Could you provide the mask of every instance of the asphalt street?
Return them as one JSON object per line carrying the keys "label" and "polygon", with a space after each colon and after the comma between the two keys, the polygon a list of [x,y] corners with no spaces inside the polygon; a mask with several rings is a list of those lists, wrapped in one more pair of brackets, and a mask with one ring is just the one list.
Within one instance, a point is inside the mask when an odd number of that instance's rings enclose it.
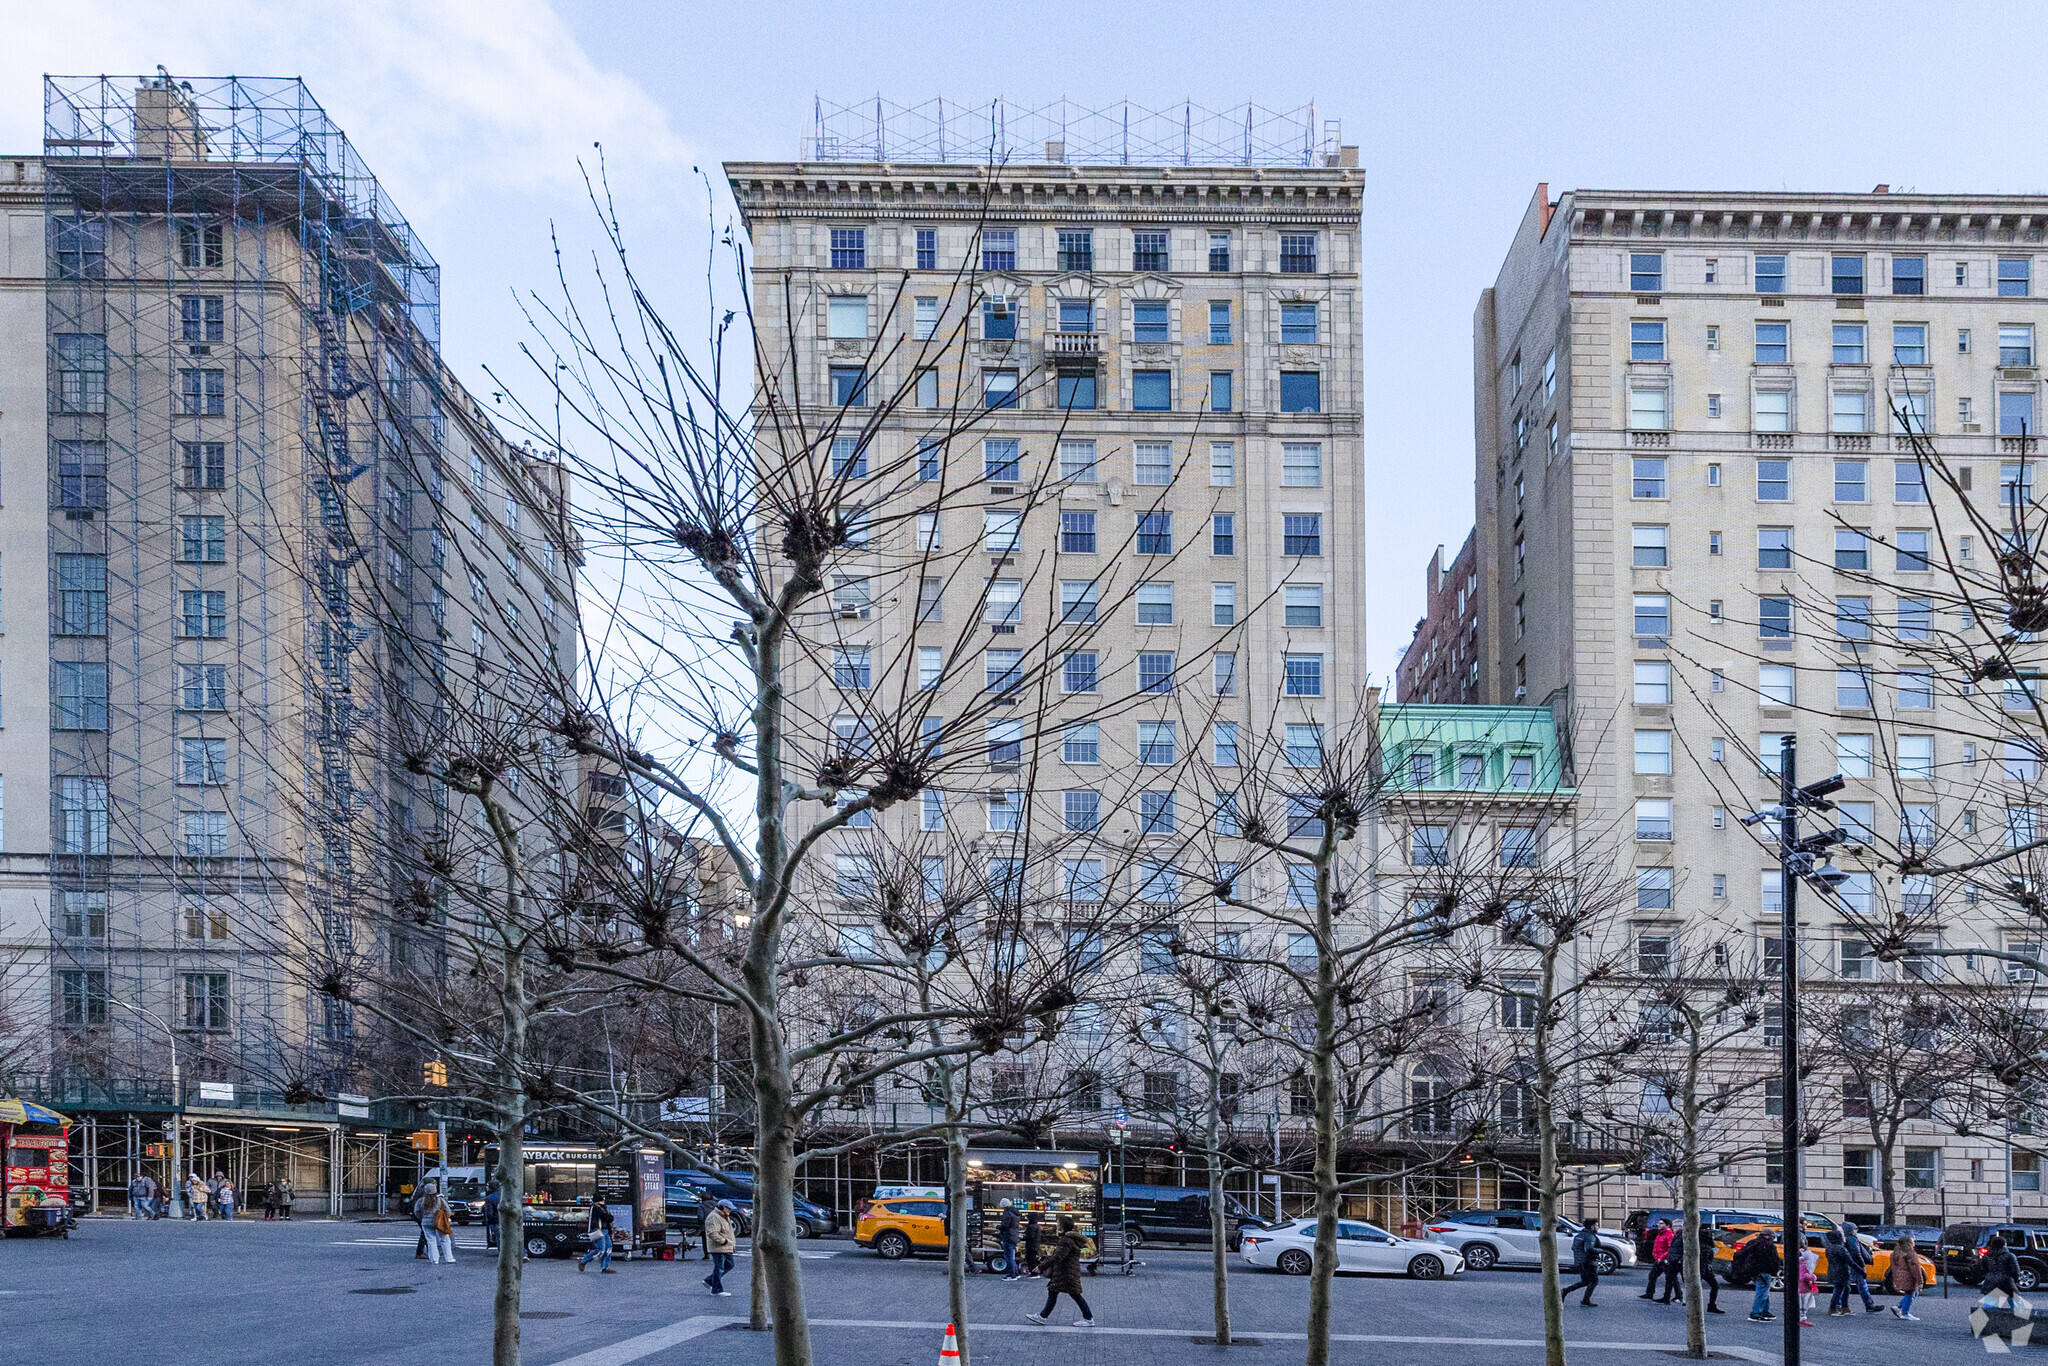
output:
{"label": "asphalt street", "polygon": [[[414,1234],[407,1224],[308,1220],[204,1224],[90,1219],[69,1239],[0,1242],[0,1313],[10,1358],[46,1366],[102,1366],[157,1361],[310,1366],[365,1362],[466,1366],[488,1362],[492,1263],[477,1228],[457,1230],[458,1262],[438,1268],[413,1259]],[[1085,1279],[1099,1327],[1075,1330],[1067,1300],[1045,1329],[1023,1320],[1042,1300],[1044,1284],[977,1275],[970,1283],[974,1359],[986,1366],[1185,1362],[1214,1358],[1243,1366],[1300,1361],[1307,1280],[1232,1266],[1235,1331],[1260,1343],[1223,1350],[1190,1342],[1211,1330],[1206,1252],[1150,1249],[1139,1273]],[[528,1264],[523,1359],[538,1366],[681,1366],[682,1362],[765,1366],[773,1360],[767,1336],[745,1330],[748,1261],[743,1251],[726,1300],[705,1292],[703,1261],[622,1263],[613,1277],[552,1260]],[[1483,1357],[1488,1366],[1540,1366],[1539,1280],[1532,1272],[1493,1271],[1440,1282],[1340,1276],[1335,1295],[1336,1361],[1437,1366]],[[943,1263],[931,1259],[887,1264],[840,1239],[805,1243],[806,1294],[819,1366],[927,1366],[936,1361],[947,1312]],[[1967,1326],[1975,1297],[1921,1299],[1922,1324],[1903,1323],[1887,1313],[1826,1320],[1805,1334],[1805,1357],[1816,1366],[1867,1366],[1872,1360],[1911,1359],[1918,1366],[1980,1359],[1985,1350]],[[1575,1358],[1603,1366],[1667,1366],[1683,1339],[1682,1310],[1641,1301],[1641,1275],[1607,1281],[1591,1311],[1570,1305],[1565,1323]],[[1735,1360],[1777,1362],[1779,1327],[1746,1321],[1747,1294],[1723,1296],[1730,1314],[1710,1319],[1710,1345]]]}

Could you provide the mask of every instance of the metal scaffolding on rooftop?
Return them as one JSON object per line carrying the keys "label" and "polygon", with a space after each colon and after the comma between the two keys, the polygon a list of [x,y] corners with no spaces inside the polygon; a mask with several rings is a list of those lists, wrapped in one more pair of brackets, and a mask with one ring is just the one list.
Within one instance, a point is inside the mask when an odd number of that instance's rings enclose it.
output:
{"label": "metal scaffolding on rooftop", "polygon": [[1034,108],[996,99],[980,104],[949,102],[942,97],[909,106],[877,97],[843,105],[815,98],[812,131],[802,139],[802,161],[988,164],[1048,164],[1300,167],[1330,164],[1338,150],[1339,128],[1335,120],[1319,126],[1313,101],[1295,110],[1275,111],[1250,103],[1218,110],[1187,103],[1152,109],[1127,101],[1091,108],[1063,98]]}

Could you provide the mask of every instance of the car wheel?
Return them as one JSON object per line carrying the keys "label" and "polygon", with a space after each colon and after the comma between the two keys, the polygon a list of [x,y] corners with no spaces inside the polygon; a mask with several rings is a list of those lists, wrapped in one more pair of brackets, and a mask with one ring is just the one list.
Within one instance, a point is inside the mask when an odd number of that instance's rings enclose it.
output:
{"label": "car wheel", "polygon": [[1610,1276],[1615,1274],[1619,1268],[1619,1259],[1612,1251],[1603,1249],[1594,1254],[1594,1266],[1597,1274],[1604,1276]]}
{"label": "car wheel", "polygon": [[797,1219],[794,1225],[794,1234],[797,1239],[806,1239],[814,1236],[814,1232],[808,1222],[802,1219]]}
{"label": "car wheel", "polygon": [[1006,1256],[999,1252],[989,1255],[984,1264],[985,1270],[990,1274],[1004,1274],[1010,1270],[1010,1264]]}
{"label": "car wheel", "polygon": [[1412,1259],[1408,1266],[1408,1274],[1411,1278],[1423,1280],[1444,1278],[1445,1268],[1441,1259],[1433,1255],[1423,1254]]}
{"label": "car wheel", "polygon": [[2015,1280],[2015,1284],[2020,1292],[2025,1293],[2033,1291],[2039,1283],[2039,1274],[2036,1268],[2022,1262]]}
{"label": "car wheel", "polygon": [[1313,1263],[1310,1254],[1298,1249],[1289,1249],[1282,1252],[1276,1260],[1276,1266],[1282,1272],[1289,1275],[1300,1276],[1308,1275],[1312,1269]]}
{"label": "car wheel", "polygon": [[1471,1242],[1460,1249],[1469,1270],[1482,1271],[1493,1268],[1498,1260],[1498,1252],[1492,1245],[1482,1242]]}
{"label": "car wheel", "polygon": [[878,1255],[887,1260],[900,1260],[908,1257],[913,1249],[908,1237],[900,1231],[889,1230],[882,1233],[875,1238],[873,1245]]}
{"label": "car wheel", "polygon": [[545,1238],[538,1236],[531,1236],[525,1242],[526,1251],[529,1256],[537,1258],[546,1256],[548,1251],[548,1245]]}
{"label": "car wheel", "polygon": [[1124,1230],[1124,1245],[1131,1248],[1138,1248],[1145,1245],[1145,1237],[1141,1228],[1134,1225],[1127,1225]]}

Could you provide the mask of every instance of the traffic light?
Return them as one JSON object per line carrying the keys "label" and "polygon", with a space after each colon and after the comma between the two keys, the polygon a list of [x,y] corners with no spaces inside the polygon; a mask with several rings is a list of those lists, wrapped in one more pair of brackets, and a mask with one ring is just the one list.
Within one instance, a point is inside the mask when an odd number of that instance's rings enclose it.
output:
{"label": "traffic light", "polygon": [[424,1065],[424,1085],[445,1088],[448,1084],[448,1072],[446,1062],[439,1060],[429,1060]]}

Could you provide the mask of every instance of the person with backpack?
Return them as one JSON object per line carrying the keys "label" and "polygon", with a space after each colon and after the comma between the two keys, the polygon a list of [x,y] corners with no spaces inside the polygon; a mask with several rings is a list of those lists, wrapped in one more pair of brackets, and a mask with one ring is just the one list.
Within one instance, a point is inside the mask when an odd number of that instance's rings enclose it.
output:
{"label": "person with backpack", "polygon": [[1583,1290],[1580,1307],[1598,1307],[1592,1299],[1599,1282],[1597,1257],[1599,1246],[1597,1220],[1588,1218],[1574,1236],[1571,1245],[1574,1261],[1573,1269],[1579,1273],[1580,1281],[1561,1290],[1561,1301],[1568,1299],[1574,1291]]}
{"label": "person with backpack", "polygon": [[1909,1234],[1900,1237],[1894,1245],[1887,1277],[1888,1286],[1899,1296],[1898,1303],[1889,1309],[1894,1316],[1909,1321],[1921,1321],[1911,1312],[1913,1297],[1926,1284],[1914,1238]]}
{"label": "person with backpack", "polygon": [[1018,1246],[1019,1218],[1012,1200],[1005,1198],[1000,1203],[998,1238],[1006,1268],[1005,1281],[1014,1281],[1021,1278],[1022,1270],[1018,1263]]}
{"label": "person with backpack", "polygon": [[1758,1232],[1738,1248],[1731,1267],[1731,1283],[1752,1282],[1754,1290],[1750,1320],[1754,1322],[1774,1321],[1777,1317],[1769,1308],[1773,1279],[1784,1266],[1775,1241],[1767,1232]]}
{"label": "person with backpack", "polygon": [[610,1264],[612,1251],[612,1232],[615,1225],[615,1217],[606,1204],[599,1200],[593,1202],[589,1224],[589,1229],[592,1239],[592,1249],[578,1260],[579,1273],[585,1270],[593,1259],[599,1260],[601,1274],[616,1274]]}
{"label": "person with backpack", "polygon": [[1977,1265],[1981,1284],[1985,1291],[1982,1302],[1987,1308],[1998,1294],[2002,1292],[2007,1311],[2014,1309],[2019,1265],[2016,1257],[2007,1247],[2002,1235],[1993,1234],[1987,1242],[1985,1251]]}

